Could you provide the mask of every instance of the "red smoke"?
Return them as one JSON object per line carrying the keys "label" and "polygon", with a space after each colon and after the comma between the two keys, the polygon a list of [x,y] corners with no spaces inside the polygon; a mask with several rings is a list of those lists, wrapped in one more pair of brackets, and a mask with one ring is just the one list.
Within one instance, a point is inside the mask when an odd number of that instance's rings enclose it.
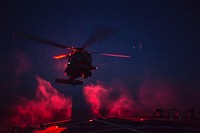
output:
{"label": "red smoke", "polygon": [[96,85],[91,84],[91,85],[86,86],[83,88],[83,92],[87,103],[91,105],[91,110],[94,116],[99,117],[101,117],[102,116],[100,112],[100,110],[104,104],[106,104],[107,99],[109,94],[109,90],[108,90],[103,87],[104,86],[100,84]]}
{"label": "red smoke", "polygon": [[[60,71],[64,72],[64,69],[67,67],[68,63],[67,65],[67,60],[59,60],[59,63],[58,61],[55,67],[55,69]],[[55,61],[57,61],[56,59]]]}
{"label": "red smoke", "polygon": [[150,80],[145,79],[140,87],[139,93],[138,95],[140,103],[144,109],[152,111],[156,109],[154,108],[161,108],[166,109],[173,108],[176,106],[174,102],[175,102],[175,88],[169,83],[165,81],[165,82],[159,79]]}
{"label": "red smoke", "polygon": [[[91,104],[91,110],[94,116],[97,117],[101,117],[105,115],[107,117],[117,117],[130,116],[133,111],[134,113],[134,102],[132,98],[127,94],[129,93],[125,93],[125,91],[115,89],[107,87],[104,85],[100,83],[95,85],[93,84],[86,86],[83,88],[83,92],[86,99],[86,101],[90,106]],[[120,95],[118,96],[112,96],[113,93],[118,93],[115,91],[119,91]],[[101,113],[101,112],[105,111],[105,114]]]}
{"label": "red smoke", "polygon": [[16,67],[15,70],[16,75],[19,75],[25,72],[27,72],[31,70],[31,65],[27,56],[20,52],[19,51],[16,55],[16,59],[14,59],[15,63],[16,66],[14,67]]}
{"label": "red smoke", "polygon": [[132,114],[134,111],[134,103],[133,99],[126,95],[122,94],[122,96],[121,96],[116,100],[111,102],[109,109],[109,112],[108,117],[119,117],[132,116]]}
{"label": "red smoke", "polygon": [[[138,95],[138,97],[136,101],[127,90],[121,86],[120,86],[118,82],[116,83],[115,88],[108,87],[104,85],[101,83],[88,85],[83,88],[83,92],[87,103],[91,106],[91,111],[95,117],[100,117],[104,116],[109,117],[123,117],[139,115],[152,115],[154,110],[158,108],[168,109],[176,107],[175,100],[174,87],[168,83],[165,83],[160,80],[151,79],[152,80],[144,80],[139,89],[139,91],[135,91]],[[119,87],[121,88],[116,88]]]}
{"label": "red smoke", "polygon": [[66,97],[58,92],[49,82],[39,77],[37,77],[38,85],[36,92],[36,98],[32,100],[31,100],[24,98],[20,100],[22,102],[14,107],[15,114],[12,121],[13,121],[14,125],[18,125],[23,126],[39,124],[51,121],[62,119],[66,119],[71,117],[71,113],[72,103],[71,97]]}

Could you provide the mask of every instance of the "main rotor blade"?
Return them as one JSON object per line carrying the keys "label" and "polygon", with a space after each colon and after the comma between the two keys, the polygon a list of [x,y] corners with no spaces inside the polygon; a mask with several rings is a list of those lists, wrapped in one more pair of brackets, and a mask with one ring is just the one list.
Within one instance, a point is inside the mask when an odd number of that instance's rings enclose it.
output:
{"label": "main rotor blade", "polygon": [[111,36],[115,33],[116,33],[116,30],[112,29],[108,29],[102,28],[104,29],[99,29],[95,31],[83,45],[82,48],[85,49],[85,48],[90,46],[107,38]]}
{"label": "main rotor blade", "polygon": [[101,55],[107,56],[118,57],[125,58],[129,58],[130,56],[129,55],[117,54],[112,53],[110,54],[102,53]]}
{"label": "main rotor blade", "polygon": [[107,53],[93,52],[89,52],[91,53],[98,54],[106,56],[117,57],[124,58],[128,58],[132,56],[121,54],[111,53]]}
{"label": "main rotor blade", "polygon": [[50,40],[46,39],[33,35],[21,32],[16,32],[15,34],[14,32],[14,37],[19,37],[29,40],[42,43],[45,44],[57,47],[66,49],[67,48],[71,48],[71,47],[58,43],[54,42]]}
{"label": "main rotor blade", "polygon": [[54,59],[60,59],[69,57],[71,54],[72,53],[68,53],[64,54],[61,54],[53,56]]}

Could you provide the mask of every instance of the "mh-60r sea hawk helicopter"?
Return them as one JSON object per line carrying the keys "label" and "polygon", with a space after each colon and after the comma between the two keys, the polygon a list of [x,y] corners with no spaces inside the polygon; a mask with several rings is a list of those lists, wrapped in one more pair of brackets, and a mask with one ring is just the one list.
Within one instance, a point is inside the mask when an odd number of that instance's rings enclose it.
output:
{"label": "mh-60r sea hawk helicopter", "polygon": [[116,31],[108,29],[110,30],[101,29],[94,32],[90,38],[81,46],[83,47],[77,48],[65,45],[46,39],[33,35],[21,32],[17,32],[13,35],[16,37],[19,37],[30,40],[49,45],[64,49],[70,50],[71,52],[53,56],[53,58],[57,59],[68,58],[68,64],[65,70],[65,73],[67,77],[67,79],[63,79],[57,78],[55,80],[56,83],[60,83],[76,85],[82,85],[83,83],[83,81],[76,79],[82,77],[88,79],[86,78],[91,77],[92,73],[91,71],[96,70],[97,67],[94,67],[92,64],[92,55],[90,54],[98,54],[106,56],[110,56],[126,58],[131,57],[127,55],[126,55],[110,53],[102,53],[89,51],[85,50],[88,47],[100,41],[101,41],[109,36],[111,36]]}

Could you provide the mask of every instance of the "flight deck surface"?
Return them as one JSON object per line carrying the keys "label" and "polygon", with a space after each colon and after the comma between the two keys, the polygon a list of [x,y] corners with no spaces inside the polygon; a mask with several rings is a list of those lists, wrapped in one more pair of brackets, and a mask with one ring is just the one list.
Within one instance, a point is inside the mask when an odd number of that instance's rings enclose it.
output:
{"label": "flight deck surface", "polygon": [[200,120],[178,120],[162,119],[146,117],[137,117],[135,118],[128,118],[124,119],[114,118],[103,118],[78,121],[67,120],[48,123],[40,125],[29,127],[19,128],[15,128],[5,131],[2,132],[7,133],[22,133],[20,132],[27,133],[31,132],[36,133],[88,133],[114,133],[112,132],[119,133],[125,132],[128,133],[180,133],[199,133],[200,131]]}

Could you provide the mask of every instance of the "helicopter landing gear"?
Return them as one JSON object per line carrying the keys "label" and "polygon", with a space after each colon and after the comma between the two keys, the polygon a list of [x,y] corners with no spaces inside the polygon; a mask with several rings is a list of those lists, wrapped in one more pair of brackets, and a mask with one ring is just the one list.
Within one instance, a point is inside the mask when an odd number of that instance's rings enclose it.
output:
{"label": "helicopter landing gear", "polygon": [[65,84],[78,85],[82,85],[83,83],[83,81],[79,80],[72,80],[64,79],[56,78],[55,81],[57,83]]}

